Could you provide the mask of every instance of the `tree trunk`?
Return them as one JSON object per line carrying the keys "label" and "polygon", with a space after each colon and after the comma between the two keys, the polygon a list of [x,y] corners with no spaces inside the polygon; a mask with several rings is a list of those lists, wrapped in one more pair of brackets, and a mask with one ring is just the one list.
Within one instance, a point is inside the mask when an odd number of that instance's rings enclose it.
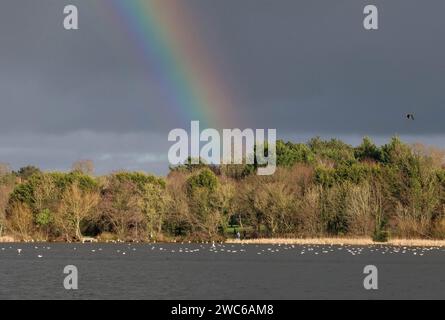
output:
{"label": "tree trunk", "polygon": [[242,217],[240,213],[239,216],[239,224],[240,228],[243,228],[242,219]]}
{"label": "tree trunk", "polygon": [[79,238],[77,239],[81,241],[82,240],[82,236],[80,228],[80,220],[76,221],[76,237]]}

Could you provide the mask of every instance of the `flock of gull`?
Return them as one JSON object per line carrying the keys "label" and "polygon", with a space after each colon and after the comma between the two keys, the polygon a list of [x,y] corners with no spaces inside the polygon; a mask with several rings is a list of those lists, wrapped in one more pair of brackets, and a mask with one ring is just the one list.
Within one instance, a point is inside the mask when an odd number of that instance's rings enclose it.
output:
{"label": "flock of gull", "polygon": [[[118,244],[120,245],[83,244],[69,245],[69,249],[75,254],[77,252],[88,253],[93,256],[105,252],[116,256],[126,256],[136,253],[142,254],[185,255],[210,254],[215,255],[245,255],[270,256],[284,254],[298,256],[320,256],[336,254],[343,254],[347,256],[376,255],[403,255],[420,257],[437,252],[444,252],[445,248],[439,247],[413,247],[380,245],[364,246],[340,245],[299,245],[277,244],[272,245],[260,244],[239,244],[209,243],[193,244],[189,243],[173,244],[166,244],[150,243],[148,244]],[[41,259],[56,251],[51,247],[46,244],[21,246],[18,244],[0,247],[0,261],[3,253],[13,254],[19,256],[32,256]]]}

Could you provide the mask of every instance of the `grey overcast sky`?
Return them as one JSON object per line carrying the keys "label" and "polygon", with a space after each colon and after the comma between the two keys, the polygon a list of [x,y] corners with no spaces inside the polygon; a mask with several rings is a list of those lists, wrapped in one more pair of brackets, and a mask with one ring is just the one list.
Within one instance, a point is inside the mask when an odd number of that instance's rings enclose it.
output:
{"label": "grey overcast sky", "polygon": [[[233,97],[235,104],[232,111],[237,123],[224,123],[225,127],[276,128],[280,137],[301,141],[315,135],[341,138],[355,145],[366,134],[381,143],[396,133],[409,140],[444,146],[445,90],[445,0],[375,0],[371,1],[355,0],[160,0],[180,3],[187,8],[199,35],[199,41]],[[159,91],[159,85],[153,73],[157,62],[138,56],[137,43],[125,29],[125,23],[118,24],[110,3],[129,0],[1,0],[0,5],[0,161],[9,163],[15,168],[32,163],[48,170],[67,170],[76,159],[91,159],[95,161],[97,172],[104,173],[119,169],[144,170],[160,174],[166,173],[167,133],[178,126],[186,127],[191,119],[177,117]],[[74,3],[79,9],[80,30],[75,31],[63,30],[63,7]],[[363,8],[368,4],[378,5],[379,13],[379,31],[366,31],[363,27]],[[406,121],[405,113],[415,113],[415,121]]]}

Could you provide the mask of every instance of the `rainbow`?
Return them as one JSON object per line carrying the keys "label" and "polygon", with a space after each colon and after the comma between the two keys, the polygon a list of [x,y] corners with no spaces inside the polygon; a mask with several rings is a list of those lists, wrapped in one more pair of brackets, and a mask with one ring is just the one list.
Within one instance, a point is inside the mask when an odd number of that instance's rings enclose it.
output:
{"label": "rainbow", "polygon": [[162,96],[166,99],[169,110],[164,111],[188,121],[199,120],[204,126],[216,128],[233,125],[234,119],[230,118],[233,113],[234,106],[231,94],[226,85],[221,72],[215,69],[211,56],[201,40],[199,29],[188,14],[185,0],[106,0],[101,2],[100,6],[108,6],[108,10],[112,10],[114,17],[120,21],[131,36],[141,58],[150,66],[150,70],[155,70],[154,74],[147,75],[162,87]]}

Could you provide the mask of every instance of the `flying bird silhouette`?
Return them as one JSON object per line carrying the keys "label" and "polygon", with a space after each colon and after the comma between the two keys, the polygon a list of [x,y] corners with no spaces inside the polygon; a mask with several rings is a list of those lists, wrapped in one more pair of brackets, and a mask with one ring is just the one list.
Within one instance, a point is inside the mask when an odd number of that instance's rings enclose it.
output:
{"label": "flying bird silhouette", "polygon": [[410,120],[414,120],[414,114],[410,113],[409,112],[406,116],[407,119]]}

